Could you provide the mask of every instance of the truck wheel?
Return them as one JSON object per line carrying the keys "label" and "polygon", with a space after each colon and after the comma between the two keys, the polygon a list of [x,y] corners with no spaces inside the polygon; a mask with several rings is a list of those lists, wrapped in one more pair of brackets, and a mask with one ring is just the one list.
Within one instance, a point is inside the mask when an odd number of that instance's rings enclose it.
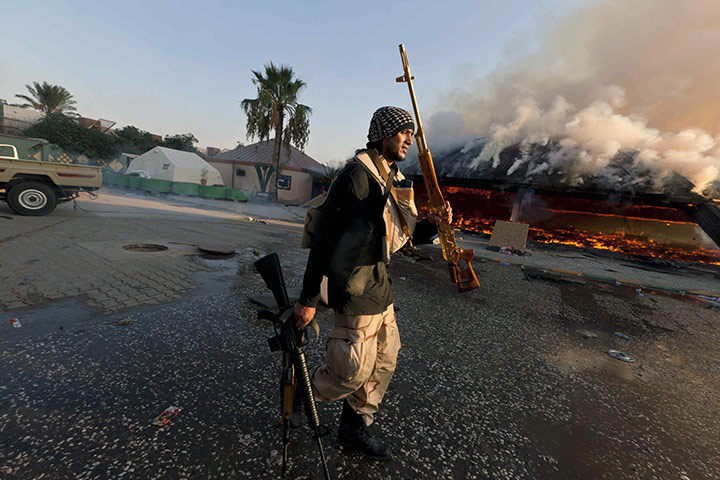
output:
{"label": "truck wheel", "polygon": [[43,216],[48,214],[54,210],[57,204],[57,198],[53,189],[46,184],[39,182],[27,181],[15,185],[8,191],[7,201],[12,210],[21,215],[34,216]]}

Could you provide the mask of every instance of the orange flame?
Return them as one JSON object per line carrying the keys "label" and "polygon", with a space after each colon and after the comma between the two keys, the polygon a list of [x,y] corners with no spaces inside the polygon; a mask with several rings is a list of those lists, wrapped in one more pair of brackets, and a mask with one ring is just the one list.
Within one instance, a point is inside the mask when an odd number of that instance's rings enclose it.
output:
{"label": "orange flame", "polygon": [[[566,245],[581,248],[591,248],[616,252],[632,255],[651,257],[668,260],[704,263],[720,265],[720,252],[704,248],[692,249],[661,243],[642,235],[636,235],[622,231],[596,233],[569,228],[540,227],[533,225],[530,229],[529,239],[537,243]],[[483,218],[479,216],[464,215],[453,201],[454,194],[466,199],[470,196],[476,200],[493,202],[491,198],[495,192],[458,187],[442,187],[443,192],[453,205],[454,213],[453,226],[462,230],[487,235],[492,234],[496,218]],[[653,207],[633,206],[633,213],[648,214],[647,217],[632,215],[622,215],[600,212],[592,212],[551,208],[544,209],[555,214],[576,214],[595,215],[599,217],[620,217],[630,220],[656,220],[667,224],[688,225],[697,225],[692,222],[682,221],[684,214],[674,209],[663,207]],[[422,216],[427,214],[429,207],[420,205],[419,211]]]}

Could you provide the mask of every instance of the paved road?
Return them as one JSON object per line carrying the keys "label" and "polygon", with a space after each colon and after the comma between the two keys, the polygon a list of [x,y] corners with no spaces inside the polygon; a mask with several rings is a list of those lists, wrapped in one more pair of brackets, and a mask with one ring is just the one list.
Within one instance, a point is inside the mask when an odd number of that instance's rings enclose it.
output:
{"label": "paved road", "polygon": [[[279,478],[279,468],[272,453],[281,446],[275,400],[277,355],[267,349],[268,326],[253,318],[257,307],[247,299],[266,291],[250,265],[259,255],[279,250],[289,286],[300,285],[306,252],[296,248],[300,235],[296,210],[168,197],[144,197],[111,190],[96,202],[82,201],[80,211],[63,204],[51,217],[19,218],[0,205],[0,234],[2,289],[0,322],[0,477],[7,478]],[[643,478],[720,478],[719,394],[718,313],[696,297],[671,293],[653,294],[636,286],[569,275],[546,268],[583,257],[581,252],[536,252],[524,269],[494,261],[493,253],[477,251],[488,259],[475,264],[482,287],[463,294],[456,293],[435,247],[423,248],[433,261],[396,256],[391,265],[403,346],[397,370],[376,426],[395,447],[395,459],[379,464],[337,449],[329,436],[324,439],[331,471],[336,478]],[[627,261],[585,256],[604,270],[628,269],[642,280],[647,272],[697,282],[700,290],[713,292],[717,281],[709,267],[685,268],[672,273],[631,267]],[[319,478],[314,446],[305,428],[293,432],[289,478]],[[232,244],[238,252],[230,258],[202,257],[191,244],[208,243]],[[170,404],[183,408],[178,418],[161,430],[149,422]],[[130,243],[154,243],[169,247],[166,251],[131,253],[121,248]],[[320,405],[321,419],[335,429],[340,404]],[[608,349],[622,350],[636,360],[628,364],[607,356]],[[331,312],[320,312],[321,339],[329,332]],[[310,353],[310,363],[320,362],[322,347]],[[8,318],[19,318],[23,327],[13,329]],[[119,326],[118,321],[130,317],[131,324]],[[612,334],[621,330],[630,341]]]}

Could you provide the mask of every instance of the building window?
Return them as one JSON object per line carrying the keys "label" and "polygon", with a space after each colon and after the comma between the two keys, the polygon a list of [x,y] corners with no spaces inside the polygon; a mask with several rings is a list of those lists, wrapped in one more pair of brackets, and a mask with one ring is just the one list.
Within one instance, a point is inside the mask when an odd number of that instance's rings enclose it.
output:
{"label": "building window", "polygon": [[162,169],[164,170],[168,170],[170,165],[169,163],[164,163]]}
{"label": "building window", "polygon": [[291,186],[292,178],[290,175],[278,175],[277,187],[278,189],[287,190],[291,190]]}
{"label": "building window", "polygon": [[245,176],[246,173],[244,169],[240,168],[236,168],[236,176]]}

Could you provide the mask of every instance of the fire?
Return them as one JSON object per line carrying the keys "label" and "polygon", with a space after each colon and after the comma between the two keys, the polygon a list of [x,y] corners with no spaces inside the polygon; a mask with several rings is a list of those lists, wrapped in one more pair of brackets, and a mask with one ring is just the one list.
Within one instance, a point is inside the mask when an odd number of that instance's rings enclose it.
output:
{"label": "fire", "polygon": [[[683,236],[690,236],[697,226],[685,212],[674,208],[654,206],[630,205],[619,207],[600,201],[542,196],[543,207],[536,208],[534,213],[542,220],[527,221],[530,225],[530,240],[538,243],[564,245],[581,248],[591,248],[633,255],[678,261],[720,264],[720,252],[703,247],[697,242],[681,241]],[[443,193],[453,206],[453,225],[460,229],[485,235],[491,235],[496,219],[508,220],[515,194],[511,192],[501,192],[460,187],[441,187]],[[420,213],[424,215],[428,211],[422,186],[416,187]],[[589,228],[576,228],[568,224],[567,219],[572,219]],[[660,241],[647,231],[654,230],[656,235],[666,241]],[[667,231],[675,232],[675,237],[671,238]],[[614,227],[624,224],[626,229]],[[632,225],[639,231],[632,233]]]}

